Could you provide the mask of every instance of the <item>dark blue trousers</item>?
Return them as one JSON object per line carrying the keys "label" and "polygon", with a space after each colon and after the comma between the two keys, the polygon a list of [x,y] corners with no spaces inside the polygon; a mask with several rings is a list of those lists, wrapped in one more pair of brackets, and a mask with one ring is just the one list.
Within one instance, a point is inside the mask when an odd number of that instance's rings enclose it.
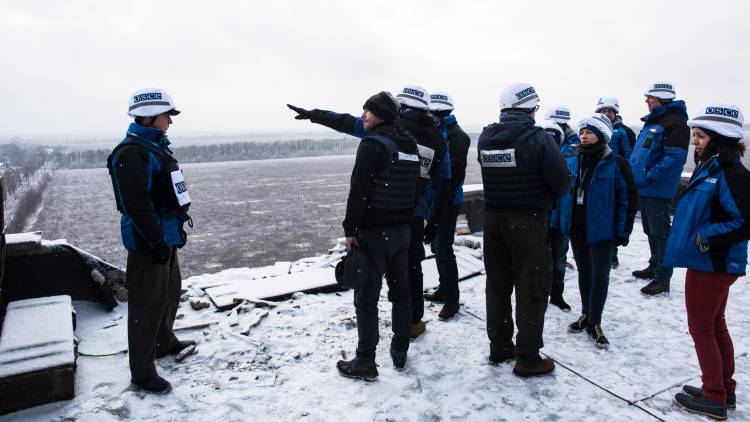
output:
{"label": "dark blue trousers", "polygon": [[457,216],[460,208],[460,204],[456,204],[450,212],[447,212],[439,223],[436,237],[430,247],[435,255],[436,264],[439,276],[439,291],[444,294],[446,304],[459,304],[458,272],[455,254],[453,248]]}
{"label": "dark blue trousers", "polygon": [[612,241],[608,240],[588,245],[585,233],[571,231],[570,239],[575,261],[578,269],[578,277],[582,306],[581,313],[587,315],[589,324],[601,324],[601,318],[608,291],[609,275],[611,269]]}
{"label": "dark blue trousers", "polygon": [[649,268],[654,271],[654,280],[669,287],[672,273],[672,268],[662,266],[664,258],[666,244],[671,227],[670,218],[670,205],[671,201],[668,199],[642,196],[639,199],[642,223],[644,232],[648,237],[650,251]]}

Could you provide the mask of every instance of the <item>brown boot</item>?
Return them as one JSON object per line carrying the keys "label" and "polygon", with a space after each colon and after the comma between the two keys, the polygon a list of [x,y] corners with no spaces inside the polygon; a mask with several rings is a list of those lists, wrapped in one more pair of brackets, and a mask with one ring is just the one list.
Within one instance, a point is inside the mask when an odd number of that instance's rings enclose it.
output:
{"label": "brown boot", "polygon": [[417,322],[412,324],[411,323],[410,334],[410,339],[415,339],[423,333],[425,332],[426,328],[426,323],[421,320]]}
{"label": "brown boot", "polygon": [[536,364],[530,367],[523,364],[521,360],[518,360],[513,370],[514,374],[520,377],[525,378],[544,375],[549,373],[553,371],[555,367],[553,360],[550,358],[543,358]]}
{"label": "brown boot", "polygon": [[439,320],[444,321],[450,320],[456,315],[459,309],[460,305],[458,304],[444,304],[441,310],[438,315]]}

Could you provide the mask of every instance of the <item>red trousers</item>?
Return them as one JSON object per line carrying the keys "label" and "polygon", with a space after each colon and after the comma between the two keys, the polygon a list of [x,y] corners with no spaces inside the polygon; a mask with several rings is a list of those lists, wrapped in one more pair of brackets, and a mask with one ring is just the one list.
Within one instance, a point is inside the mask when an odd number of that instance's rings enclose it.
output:
{"label": "red trousers", "polygon": [[732,340],[727,328],[724,314],[730,287],[739,276],[731,274],[706,272],[688,269],[686,274],[685,297],[688,320],[689,331],[694,341],[697,356],[702,373],[703,391],[705,397],[719,403],[726,404],[726,392],[735,392],[736,382],[732,377],[735,369],[734,352]]}

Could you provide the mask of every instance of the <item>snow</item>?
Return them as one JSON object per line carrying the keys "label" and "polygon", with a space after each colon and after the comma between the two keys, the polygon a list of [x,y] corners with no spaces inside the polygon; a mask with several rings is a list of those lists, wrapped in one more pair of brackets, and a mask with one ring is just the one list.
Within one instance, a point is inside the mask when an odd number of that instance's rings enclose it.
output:
{"label": "snow", "polygon": [[72,311],[70,295],[55,296],[14,301],[8,304],[2,331],[3,335],[0,339],[0,378],[52,368],[74,364]]}
{"label": "snow", "polygon": [[34,231],[36,232],[31,232],[7,234],[5,236],[6,240],[6,244],[10,246],[16,250],[24,249],[28,249],[40,246],[42,243],[42,231]]}
{"label": "snow", "polygon": [[[195,312],[184,300],[179,308],[177,325],[185,327],[214,322],[211,326],[177,331],[178,337],[196,339],[198,353],[177,364],[171,357],[158,360],[159,373],[172,382],[174,390],[167,396],[146,395],[130,388],[127,355],[119,352],[126,344],[126,304],[107,314],[94,304],[76,303],[82,349],[112,357],[79,357],[75,400],[41,406],[0,417],[0,421],[11,420],[243,420],[377,421],[432,420],[694,421],[706,420],[678,409],[671,399],[685,383],[700,386],[700,373],[686,322],[684,303],[684,270],[675,269],[670,296],[646,299],[637,291],[645,283],[634,280],[629,273],[646,265],[648,245],[638,222],[629,247],[620,248],[620,268],[613,270],[602,326],[611,343],[610,350],[597,350],[584,334],[568,334],[567,325],[578,317],[580,306],[575,270],[567,270],[565,298],[574,309],[567,314],[551,306],[546,315],[543,353],[557,360],[556,372],[546,377],[525,380],[512,376],[512,363],[493,366],[487,363],[488,347],[485,323],[484,275],[475,276],[460,283],[462,306],[456,319],[444,323],[437,320],[438,305],[426,303],[427,332],[411,344],[405,372],[395,371],[389,357],[390,309],[385,286],[380,295],[381,341],[377,348],[380,377],[372,384],[340,377],[334,365],[344,352],[351,359],[356,346],[357,332],[352,292],[311,294],[297,293],[273,309],[261,309],[245,303],[231,311],[218,311],[213,307]],[[750,420],[750,389],[750,367],[747,353],[750,348],[750,297],[743,276],[731,290],[726,316],[737,354],[738,410],[729,412],[730,420]],[[204,294],[197,287],[211,277],[232,279],[247,268],[185,279],[186,298]],[[331,254],[293,262],[292,271],[330,271]],[[457,254],[475,256],[480,250],[456,245]],[[481,239],[467,236],[457,239],[458,244],[477,245]]]}

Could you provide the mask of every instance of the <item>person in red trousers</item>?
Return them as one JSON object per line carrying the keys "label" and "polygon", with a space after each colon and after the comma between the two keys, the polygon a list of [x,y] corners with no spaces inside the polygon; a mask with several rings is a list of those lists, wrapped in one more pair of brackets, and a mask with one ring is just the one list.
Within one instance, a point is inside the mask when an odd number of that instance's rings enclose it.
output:
{"label": "person in red trousers", "polygon": [[746,274],[748,241],[750,237],[750,174],[740,160],[746,146],[742,143],[744,118],[738,106],[723,104],[712,104],[702,108],[688,124],[692,129],[696,168],[679,200],[666,250],[665,267],[686,267],[685,294],[689,331],[693,339],[702,374],[702,387],[686,386],[675,397],[676,404],[688,411],[721,420],[727,419],[727,409],[736,407],[734,371],[735,367],[733,346],[724,315],[730,287],[739,277]]}

